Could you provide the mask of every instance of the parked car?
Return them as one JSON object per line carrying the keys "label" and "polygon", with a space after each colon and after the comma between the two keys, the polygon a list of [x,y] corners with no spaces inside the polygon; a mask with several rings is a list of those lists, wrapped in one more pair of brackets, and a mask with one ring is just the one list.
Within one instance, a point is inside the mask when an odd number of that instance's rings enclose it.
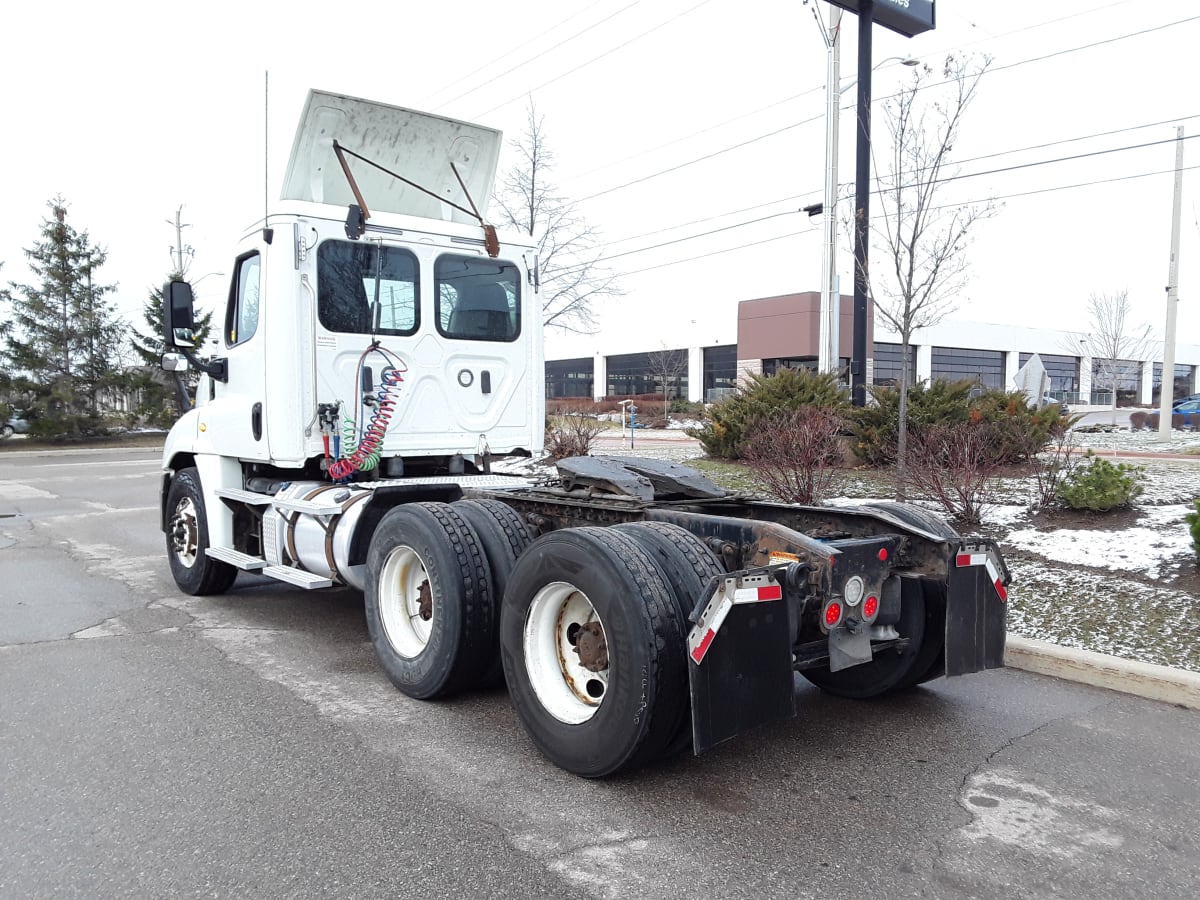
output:
{"label": "parked car", "polygon": [[1200,394],[1193,394],[1184,397],[1175,399],[1173,402],[1173,409],[1179,409],[1181,405],[1190,403],[1200,401]]}
{"label": "parked car", "polygon": [[15,415],[8,418],[0,427],[0,438],[8,438],[15,434],[24,434],[28,432],[29,428],[29,424],[27,420],[19,416]]}
{"label": "parked car", "polygon": [[1070,414],[1070,410],[1066,402],[1053,397],[1048,393],[1042,394],[1042,401],[1041,406],[1057,406],[1061,416],[1066,416]]}
{"label": "parked car", "polygon": [[[1172,413],[1172,427],[1179,427],[1193,429],[1200,428],[1200,395],[1194,395],[1189,398],[1185,398],[1173,406]],[[1159,411],[1154,411],[1147,414],[1145,420],[1145,427],[1157,430],[1159,422]]]}

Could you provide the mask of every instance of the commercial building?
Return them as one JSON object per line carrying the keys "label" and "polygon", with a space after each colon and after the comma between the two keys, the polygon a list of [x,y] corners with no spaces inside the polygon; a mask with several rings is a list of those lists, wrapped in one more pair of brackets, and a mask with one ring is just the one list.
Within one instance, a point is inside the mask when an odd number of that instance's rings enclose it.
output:
{"label": "commercial building", "polygon": [[[683,326],[679,345],[648,349],[645,334],[597,335],[599,347],[591,357],[555,358],[546,361],[546,398],[617,398],[665,391],[669,397],[711,402],[726,395],[751,373],[772,374],[782,368],[817,368],[820,294],[808,292],[742,301],[718,333],[736,335],[736,343],[706,342]],[[913,334],[908,362],[911,381],[970,379],[985,388],[1012,388],[1017,371],[1036,353],[1045,367],[1052,395],[1078,405],[1109,405],[1109,385],[1116,380],[1119,403],[1141,405],[1156,403],[1162,379],[1162,343],[1150,342],[1138,359],[1101,359],[1085,329],[1075,332],[959,321],[945,321]],[[869,384],[897,383],[903,366],[900,338],[869,321],[867,375]],[[1200,365],[1200,344],[1177,344],[1174,396],[1200,392],[1197,376]],[[841,296],[839,344],[842,368],[848,368],[852,342],[852,297]]]}

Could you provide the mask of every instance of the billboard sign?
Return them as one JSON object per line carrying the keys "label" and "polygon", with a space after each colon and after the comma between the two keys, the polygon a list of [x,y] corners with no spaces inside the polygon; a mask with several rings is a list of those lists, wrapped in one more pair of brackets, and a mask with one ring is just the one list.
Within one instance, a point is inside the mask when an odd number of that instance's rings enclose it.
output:
{"label": "billboard sign", "polygon": [[[873,0],[873,19],[875,23],[910,38],[935,28],[934,0]],[[834,5],[856,14],[860,13],[861,0],[828,0]]]}

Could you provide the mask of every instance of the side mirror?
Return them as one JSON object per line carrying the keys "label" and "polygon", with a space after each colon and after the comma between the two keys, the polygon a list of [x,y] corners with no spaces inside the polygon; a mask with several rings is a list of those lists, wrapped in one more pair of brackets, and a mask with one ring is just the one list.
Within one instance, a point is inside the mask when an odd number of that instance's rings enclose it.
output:
{"label": "side mirror", "polygon": [[193,295],[190,284],[182,281],[171,281],[163,287],[163,313],[165,346],[169,349],[176,347],[191,350],[196,348],[196,340],[194,329]]}
{"label": "side mirror", "polygon": [[189,364],[187,360],[183,355],[177,353],[169,352],[162,355],[160,362],[161,367],[164,371],[171,372],[186,372],[189,368]]}

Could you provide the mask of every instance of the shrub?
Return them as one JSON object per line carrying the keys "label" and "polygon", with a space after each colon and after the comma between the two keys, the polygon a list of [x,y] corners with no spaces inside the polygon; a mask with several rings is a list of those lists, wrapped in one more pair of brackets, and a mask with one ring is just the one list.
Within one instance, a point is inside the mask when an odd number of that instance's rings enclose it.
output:
{"label": "shrub", "polygon": [[555,419],[547,419],[545,445],[547,455],[552,461],[569,457],[589,455],[592,444],[602,427],[595,419],[578,413],[569,413]]}
{"label": "shrub", "polygon": [[827,496],[834,472],[841,458],[839,435],[845,423],[844,416],[828,408],[805,406],[795,409],[783,410],[750,423],[746,431],[743,457],[750,469],[777,498],[785,502],[807,504],[819,502]]}
{"label": "shrub", "polygon": [[[871,465],[883,465],[895,461],[897,443],[900,393],[898,388],[879,386],[869,386],[868,390],[874,402],[857,410],[851,424],[854,440],[852,446],[857,457]],[[907,417],[909,434],[913,434],[925,427],[963,423],[968,420],[970,408],[970,392],[975,387],[972,381],[949,382],[940,379],[927,383],[909,385]]]}
{"label": "shrub", "polygon": [[1188,523],[1194,549],[1200,560],[1200,499],[1197,499],[1192,502],[1196,510],[1186,513],[1186,519]]}
{"label": "shrub", "polygon": [[[977,424],[985,422],[995,426],[987,431],[997,463],[1009,465],[1030,460],[1050,443],[1054,430],[1067,427],[1079,419],[1065,420],[1059,415],[1057,407],[1030,408],[1023,392],[988,390],[978,394],[978,386],[970,380],[951,382],[939,379],[928,384],[920,383],[910,386],[908,393],[908,432],[914,435],[929,427],[953,425],[968,422]],[[897,443],[899,414],[899,392],[897,388],[874,386],[869,389],[874,403],[858,411],[853,421],[854,451],[861,460],[872,465],[888,464],[895,460]]]}
{"label": "shrub", "polygon": [[849,400],[840,388],[837,376],[832,373],[816,373],[806,370],[783,369],[771,376],[752,375],[748,384],[741,386],[735,395],[710,406],[705,412],[706,422],[702,427],[686,429],[686,433],[698,439],[709,457],[735,459],[741,457],[748,428],[756,421],[770,418],[784,411],[808,407],[827,409],[841,416],[849,409]]}
{"label": "shrub", "polygon": [[950,514],[969,524],[978,524],[981,518],[987,481],[995,474],[999,464],[995,451],[998,425],[985,421],[926,426],[912,435],[908,460],[908,480],[914,487],[933,498]]}
{"label": "shrub", "polygon": [[1063,480],[1058,489],[1058,497],[1068,508],[1098,511],[1106,511],[1131,505],[1143,492],[1144,468],[1126,463],[1113,463],[1103,458],[1093,456],[1089,453],[1090,463],[1073,471]]}

